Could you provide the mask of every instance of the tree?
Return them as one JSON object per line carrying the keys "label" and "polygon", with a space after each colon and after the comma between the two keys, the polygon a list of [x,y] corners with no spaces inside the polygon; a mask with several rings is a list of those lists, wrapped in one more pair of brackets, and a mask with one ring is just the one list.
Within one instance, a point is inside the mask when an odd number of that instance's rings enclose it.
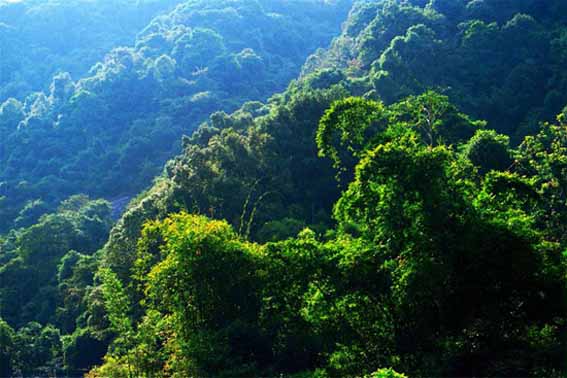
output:
{"label": "tree", "polygon": [[102,268],[98,273],[102,282],[102,290],[106,312],[110,323],[111,329],[118,335],[112,344],[112,356],[126,359],[128,371],[128,376],[131,378],[135,375],[135,371],[131,367],[135,366],[133,361],[131,351],[134,345],[134,339],[133,326],[129,315],[130,307],[130,303],[126,293],[116,275],[109,268]]}
{"label": "tree", "polygon": [[[161,231],[164,244],[161,248],[161,261],[151,268],[145,279],[148,309],[157,311],[171,323],[172,331],[171,340],[164,341],[172,347],[167,363],[178,376],[221,373],[241,375],[247,371],[231,370],[262,363],[253,356],[262,356],[261,345],[249,343],[242,333],[244,329],[254,332],[254,323],[259,307],[255,286],[255,261],[259,256],[259,251],[253,246],[240,241],[232,229],[225,222],[210,221],[205,218],[182,213],[160,222],[147,225],[143,235],[151,235]],[[139,260],[145,261],[143,245],[147,242],[142,238]]]}
{"label": "tree", "polygon": [[7,377],[13,375],[12,367],[12,363],[14,350],[13,349],[13,345],[15,334],[14,330],[3,320],[0,317],[0,376],[5,376]]}
{"label": "tree", "polygon": [[15,353],[13,358],[15,370],[26,376],[37,374],[50,374],[57,369],[58,362],[56,357],[60,355],[61,345],[59,330],[51,326],[42,327],[39,323],[31,322],[18,330],[13,340]]}
{"label": "tree", "polygon": [[[384,130],[385,109],[383,104],[374,101],[353,97],[333,103],[321,119],[316,138],[320,156],[330,158],[333,162],[335,168],[344,171],[352,164],[353,159],[360,158],[360,154],[364,151],[369,139]],[[339,146],[344,150],[339,152]],[[345,151],[348,155],[345,158]]]}
{"label": "tree", "polygon": [[484,174],[492,170],[504,171],[512,168],[513,160],[510,145],[509,137],[498,134],[492,130],[479,130],[469,141],[464,148],[464,153],[467,159],[471,161],[474,165],[478,167],[481,174]]}
{"label": "tree", "polygon": [[566,244],[567,206],[567,133],[564,115],[559,115],[559,125],[543,124],[538,135],[526,137],[519,148],[517,171],[521,174],[528,175],[536,180],[535,184],[541,197],[538,213],[538,219],[539,227],[547,233],[554,241]]}

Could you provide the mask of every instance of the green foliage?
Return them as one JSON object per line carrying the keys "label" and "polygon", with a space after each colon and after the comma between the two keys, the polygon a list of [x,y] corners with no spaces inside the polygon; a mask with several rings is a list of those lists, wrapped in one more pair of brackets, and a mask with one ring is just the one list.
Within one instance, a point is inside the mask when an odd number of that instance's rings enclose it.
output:
{"label": "green foliage", "polygon": [[365,81],[367,89],[357,96],[372,90],[374,95],[389,105],[410,95],[418,95],[427,90],[433,89],[448,95],[451,100],[468,114],[487,121],[493,129],[518,139],[536,130],[539,121],[551,121],[566,103],[564,62],[565,30],[560,9],[565,9],[562,1],[539,2],[535,0],[515,1],[416,0],[412,1],[395,1],[361,2],[355,6],[341,35],[329,49],[317,52],[308,62],[303,74],[323,69],[342,67],[349,77]]}
{"label": "green foliage", "polygon": [[156,2],[130,0],[99,3],[79,0],[61,2],[50,0],[44,1],[27,0],[23,1],[0,1],[0,48],[3,52],[3,58],[0,64],[0,103],[11,97],[22,99],[31,92],[48,89],[52,77],[60,72],[70,72],[72,76],[79,77],[87,73],[90,67],[102,58],[108,51],[117,46],[131,44],[134,40],[137,32],[161,12],[168,10],[181,1],[171,0]]}
{"label": "green foliage", "polygon": [[[28,68],[26,59],[21,70],[41,77],[54,75],[50,85],[47,78],[42,86],[22,90],[7,91],[6,95],[15,97],[6,100],[0,90],[0,127],[3,142],[0,157],[0,193],[8,199],[1,207],[0,233],[15,226],[21,227],[33,224],[39,211],[52,211],[59,202],[70,195],[80,193],[117,200],[132,196],[149,185],[167,160],[179,152],[181,135],[193,132],[212,112],[220,110],[232,111],[246,101],[261,100],[284,88],[298,73],[307,54],[328,42],[339,30],[340,23],[348,11],[350,0],[334,2],[303,0],[296,4],[271,0],[251,1],[194,1],[166,0],[153,5],[131,0],[111,5],[88,2],[84,10],[75,0],[61,5],[51,1],[46,4],[5,5],[1,8],[14,9],[13,19],[6,21],[16,29],[37,28],[39,14],[52,15],[61,22],[47,21],[46,30],[67,27],[71,30],[57,31],[62,46],[51,47],[57,51],[77,47],[75,61],[81,67],[73,70],[66,64],[54,62],[56,69],[36,64],[47,59],[34,57],[46,50],[32,51],[34,65]],[[30,39],[51,46],[43,37],[51,32],[33,30]],[[11,73],[8,82],[18,81],[18,69],[0,67],[1,72]],[[9,65],[20,54],[8,49],[9,62],[0,63]],[[126,28],[124,35],[115,36],[113,26]],[[107,25],[108,37],[103,33],[96,38],[96,30]],[[86,47],[95,58],[81,59]],[[170,9],[149,21],[149,15]],[[103,54],[90,50],[102,44]],[[86,32],[77,33],[75,24],[85,28]],[[0,47],[4,53],[2,36],[0,32]],[[101,25],[90,25],[100,18]],[[63,60],[72,59],[61,52]]]}
{"label": "green foliage", "polygon": [[[251,357],[260,353],[260,346],[251,344],[255,349],[247,350],[247,340],[242,339],[246,329],[253,330],[251,323],[259,305],[258,300],[253,294],[255,286],[254,262],[257,252],[253,246],[238,241],[236,235],[225,222],[210,222],[203,218],[180,214],[166,220],[162,223],[147,225],[140,243],[144,243],[144,236],[156,234],[154,228],[158,228],[165,243],[161,250],[161,262],[152,267],[145,280],[148,307],[161,313],[162,317],[171,318],[168,325],[173,333],[172,339],[167,341],[170,350],[180,350],[170,355],[167,363],[178,376],[228,373],[237,362],[242,366],[254,363]],[[145,260],[143,253],[140,259]]]}
{"label": "green foliage", "polygon": [[69,335],[62,337],[63,345],[64,369],[67,374],[72,374],[75,372],[83,372],[90,369],[91,367],[101,363],[108,350],[108,345],[110,342],[110,338],[104,338],[97,335],[89,328],[79,328]]}
{"label": "green foliage", "polygon": [[42,374],[51,375],[57,368],[57,356],[60,355],[61,344],[59,331],[52,326],[42,327],[39,323],[31,322],[18,330],[13,339],[14,346],[13,369],[19,372],[24,376],[31,376],[35,374]]}
{"label": "green foliage", "polygon": [[464,153],[467,159],[479,168],[479,172],[483,174],[493,170],[504,171],[510,169],[513,162],[511,154],[509,137],[497,134],[494,130],[479,130],[470,140],[465,147]]}
{"label": "green foliage", "polygon": [[364,377],[367,378],[407,378],[405,375],[398,373],[392,369],[380,369],[370,375]]}
{"label": "green foliage", "polygon": [[[164,177],[127,212],[115,228],[105,249],[105,260],[124,282],[129,281],[136,252],[136,243],[145,222],[154,219],[164,219],[168,214],[182,210],[228,221],[239,234],[255,239],[269,240],[274,237],[268,232],[270,228],[275,233],[285,232],[284,237],[293,236],[276,225],[288,224],[291,218],[296,223],[316,229],[326,229],[329,225],[331,208],[339,193],[334,181],[330,162],[316,158],[317,148],[314,138],[319,120],[331,103],[344,96],[345,90],[339,86],[321,90],[311,90],[299,84],[290,89],[288,100],[274,98],[274,103],[261,109],[247,107],[229,116],[222,113],[213,113],[208,124],[204,126],[191,138],[185,138],[185,153],[166,165]],[[254,119],[254,112],[260,112]]]}
{"label": "green foliage", "polygon": [[[359,132],[338,147],[358,146],[349,151],[357,161],[353,180],[335,205],[334,215],[339,226],[322,240],[308,228],[295,238],[259,246],[243,241],[227,223],[181,213],[145,225],[139,242],[131,297],[141,299],[135,319],[134,344],[128,353],[151,358],[110,357],[100,371],[111,369],[116,360],[140,374],[235,376],[286,374],[293,376],[350,377],[364,376],[403,377],[392,369],[377,370],[386,365],[412,376],[526,376],[563,371],[565,346],[561,336],[565,326],[565,243],[542,217],[551,197],[539,187],[562,172],[563,128],[546,125],[538,136],[529,137],[515,150],[504,136],[480,129],[484,124],[467,118],[441,96],[429,93],[387,107],[367,100],[352,99],[332,105],[321,127],[325,133]],[[375,108],[383,118],[381,127],[356,129],[358,120],[368,120]],[[275,236],[285,224],[295,225],[288,217],[278,223],[270,222]],[[498,170],[503,156],[516,162]],[[340,117],[352,110],[353,117]],[[274,122],[264,116],[261,122]],[[356,112],[362,106],[362,117]]]}
{"label": "green foliage", "polygon": [[[87,309],[86,302],[94,281],[93,277],[98,265],[93,255],[102,245],[111,225],[109,204],[104,201],[92,201],[83,196],[75,196],[62,203],[59,212],[42,216],[37,224],[13,232],[6,240],[2,241],[2,257],[6,259],[0,266],[0,316],[18,331],[18,337],[12,353],[11,364],[14,374],[19,371],[26,376],[33,374],[51,374],[51,371],[59,371],[63,365],[60,332],[71,333],[85,320],[80,319]],[[44,350],[29,345],[35,345],[36,339],[52,344]]]}
{"label": "green foliage", "polygon": [[0,376],[9,376],[12,371],[12,353],[14,353],[14,339],[15,335],[14,331],[5,321],[0,318]]}
{"label": "green foliage", "polygon": [[432,146],[440,144],[456,144],[468,139],[476,129],[484,126],[484,122],[474,121],[458,111],[456,107],[449,103],[448,98],[433,92],[427,92],[421,96],[408,98],[400,102],[387,107],[378,102],[352,97],[334,103],[321,119],[316,138],[320,156],[330,158],[339,172],[339,177],[345,173],[353,170],[355,164],[364,154],[370,146],[407,134],[413,134],[420,138],[422,143]]}
{"label": "green foliage", "polygon": [[99,272],[100,277],[102,281],[102,290],[106,308],[112,330],[121,335],[128,337],[131,332],[132,326],[129,319],[128,313],[130,305],[128,299],[120,282],[112,271],[106,268],[102,268]]}
{"label": "green foliage", "polygon": [[[0,317],[0,373],[10,376],[75,375],[90,369],[89,377],[247,377],[252,376],[401,378],[406,376],[565,376],[566,362],[567,139],[565,106],[565,7],[561,1],[427,0],[356,2],[339,38],[309,58],[298,81],[265,103],[251,101],[227,115],[244,101],[263,99],[288,83],[308,50],[327,41],[350,2],[221,1],[189,1],[155,19],[138,36],[134,47],[115,49],[77,83],[66,73],[55,75],[48,92],[6,101],[0,108],[0,132],[4,138],[0,179],[0,212],[4,229],[18,227],[0,238]],[[107,239],[112,215],[120,214],[131,194],[145,186],[175,149],[180,135],[211,114],[195,133],[182,139],[183,152],[169,163],[151,188],[134,199]],[[112,209],[108,203],[75,195],[54,208],[60,200],[87,187],[90,194],[117,198]],[[6,46],[5,29],[0,23],[0,43]]]}
{"label": "green foliage", "polygon": [[[382,104],[372,101],[352,97],[334,103],[321,119],[316,138],[320,157],[328,157],[333,161],[335,168],[341,168],[341,160],[338,150],[334,145],[338,143],[352,155],[351,159],[356,157],[360,157],[361,150],[363,150],[367,141],[367,134],[374,135],[380,130],[380,124],[384,117],[384,108]],[[340,133],[336,137],[334,133]]]}

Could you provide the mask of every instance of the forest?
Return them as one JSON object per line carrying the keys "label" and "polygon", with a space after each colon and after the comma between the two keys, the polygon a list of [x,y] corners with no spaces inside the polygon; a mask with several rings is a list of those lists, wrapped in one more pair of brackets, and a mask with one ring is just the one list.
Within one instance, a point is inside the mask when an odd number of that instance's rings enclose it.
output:
{"label": "forest", "polygon": [[0,0],[0,377],[173,378],[201,377],[372,378],[465,377],[567,377],[567,2],[560,0],[117,0]]}

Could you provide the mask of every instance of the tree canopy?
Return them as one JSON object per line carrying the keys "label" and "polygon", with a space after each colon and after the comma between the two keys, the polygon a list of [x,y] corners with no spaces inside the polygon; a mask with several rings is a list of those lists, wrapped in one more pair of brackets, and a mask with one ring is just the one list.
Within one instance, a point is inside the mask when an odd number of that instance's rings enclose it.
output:
{"label": "tree canopy", "polygon": [[[560,377],[566,375],[567,277],[567,96],[565,64],[567,8],[563,0],[383,0],[372,1],[258,0],[84,2],[89,14],[70,12],[76,19],[88,18],[85,36],[75,23],[57,22],[67,10],[82,9],[76,0],[59,9],[54,1],[0,2],[0,44],[9,59],[0,62],[0,337],[0,376],[177,377],[403,378],[408,377]],[[64,32],[51,39],[39,32],[66,28],[74,54],[65,49]],[[121,3],[112,17],[129,14],[120,33],[116,18],[106,18],[113,3]],[[39,38],[29,51],[18,51],[18,45]],[[44,64],[31,64],[37,56],[50,57]]]}

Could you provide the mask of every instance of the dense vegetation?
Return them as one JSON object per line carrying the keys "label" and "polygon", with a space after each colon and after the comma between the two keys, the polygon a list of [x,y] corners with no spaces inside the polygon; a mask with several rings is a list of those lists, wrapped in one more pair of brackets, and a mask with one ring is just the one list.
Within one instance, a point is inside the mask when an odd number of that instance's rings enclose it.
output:
{"label": "dense vegetation", "polygon": [[[166,161],[180,151],[180,139],[183,134],[190,134],[214,110],[233,110],[248,100],[262,100],[282,89],[297,75],[306,57],[318,47],[327,44],[336,33],[349,8],[350,0],[344,0],[331,4],[319,0],[271,1],[186,1],[168,13],[154,19],[138,33],[133,46],[114,48],[85,75],[74,78],[67,72],[59,72],[52,80],[47,91],[30,93],[25,99],[10,98],[0,105],[0,130],[3,140],[0,156],[0,195],[6,198],[0,202],[0,231],[14,226],[13,221],[27,205],[40,202],[48,209],[53,210],[59,202],[71,195],[81,193],[113,200],[132,196],[149,185],[153,177],[159,174]],[[111,13],[119,18],[111,4],[98,6],[97,2],[92,5],[97,11],[90,22],[96,22],[96,14]],[[50,13],[41,11],[48,3],[31,9],[46,18]],[[74,16],[65,14],[65,21],[75,23]],[[88,41],[80,40],[76,43],[88,48]],[[66,10],[53,5],[63,15]],[[29,24],[25,18],[21,27]],[[98,38],[93,29],[91,37]],[[9,67],[1,71],[12,72]],[[57,69],[66,69],[64,64]]]}
{"label": "dense vegetation", "polygon": [[[150,124],[147,128],[133,126],[119,138],[99,128],[96,137],[120,149],[134,140],[181,127],[168,143],[183,133],[181,154],[168,162],[152,187],[135,198],[113,229],[110,203],[75,194],[55,208],[53,204],[84,189],[93,197],[125,194],[140,189],[156,170],[125,172],[137,155],[124,154],[125,165],[113,165],[109,172],[95,149],[81,159],[81,179],[68,177],[58,188],[49,176],[31,192],[21,181],[28,169],[4,171],[7,179],[18,177],[20,198],[4,197],[5,227],[18,227],[0,241],[0,375],[90,371],[88,377],[248,377],[253,376],[402,378],[438,376],[559,377],[567,373],[567,147],[567,7],[563,0],[412,0],[356,2],[337,40],[308,58],[300,78],[265,103],[245,101],[264,97],[288,81],[301,57],[267,41],[287,41],[287,47],[295,45],[282,28],[294,19],[302,37],[319,31],[319,47],[339,20],[341,10],[316,2],[259,2],[278,15],[254,12],[250,1],[187,2],[140,33],[135,50],[116,50],[96,69],[121,77],[111,85],[104,80],[86,109],[106,109],[95,116],[107,125]],[[201,21],[224,39],[222,55],[208,56],[216,43],[187,47],[184,54],[196,53],[184,62],[169,44],[187,23],[191,39]],[[207,95],[217,97],[202,108],[192,102],[204,89],[188,93],[182,67],[200,59],[206,63]],[[107,68],[125,56],[134,56],[132,65],[154,62],[154,71],[123,82],[124,71]],[[263,70],[255,66],[247,73],[228,71],[229,62],[263,50]],[[74,126],[92,125],[83,116],[41,135],[72,139]],[[155,135],[140,150],[162,161],[175,149],[165,150]],[[172,82],[156,80],[156,69],[170,59],[175,60]],[[38,146],[54,146],[53,140],[39,139],[28,151],[35,164],[45,164]],[[82,107],[81,102],[67,101],[54,113],[64,119]],[[251,37],[263,38],[260,49],[241,51]],[[190,136],[194,123],[215,110],[233,110],[233,114],[217,111]],[[21,124],[9,145],[20,146],[19,133],[31,126]],[[5,116],[17,103],[10,99],[1,112]],[[74,92],[93,79],[87,77],[73,86]],[[125,115],[119,111],[127,104],[138,107]],[[163,84],[160,92],[150,85],[153,79]],[[201,66],[191,87],[200,85]],[[48,200],[42,197],[45,187],[53,190]],[[330,14],[314,15],[323,5]],[[257,25],[262,34],[241,26]],[[77,145],[69,157],[85,149]]]}
{"label": "dense vegetation", "polygon": [[567,19],[567,3],[560,1],[507,0],[409,0],[396,2],[373,1],[360,3],[351,16],[341,37],[335,41],[333,47],[311,57],[303,72],[310,72],[316,69],[342,67],[352,76],[366,79],[367,90],[374,90],[383,101],[390,103],[433,88],[449,96],[454,103],[467,113],[487,120],[493,129],[511,136],[514,142],[519,143],[524,135],[535,133],[541,120],[552,121],[567,102],[566,49],[567,37],[565,26]]}
{"label": "dense vegetation", "polygon": [[59,72],[69,72],[72,77],[78,78],[84,76],[95,63],[103,58],[106,53],[116,46],[131,45],[134,41],[137,33],[142,29],[158,14],[171,8],[181,0],[143,0],[105,1],[99,3],[87,0],[74,0],[68,1],[42,0],[10,1],[0,0],[0,49],[2,53],[0,64],[0,103],[11,97],[23,99],[32,92],[48,90],[52,77]]}
{"label": "dense vegetation", "polygon": [[[294,219],[282,209],[300,207],[282,189],[284,202],[259,203],[268,192],[242,194],[243,208],[229,218],[235,226],[182,212],[159,221],[146,223],[132,256],[125,256],[127,244],[115,244],[117,229],[106,250],[105,268],[100,272],[111,326],[118,334],[102,368],[92,376],[126,375],[130,368],[135,376],[273,376],[279,373],[337,377],[366,375],[387,366],[414,376],[554,376],[564,371],[565,277],[567,154],[567,131],[563,115],[559,125],[545,125],[537,136],[528,137],[515,149],[507,138],[462,114],[442,96],[431,92],[393,105],[352,97],[334,102],[322,118],[316,135],[320,154],[334,158],[340,177],[351,177],[332,212],[337,226],[326,229],[317,222],[288,240],[262,244],[249,243],[248,219],[266,212],[287,217],[264,223],[256,237],[281,240],[309,222],[299,211]],[[215,188],[240,188],[238,182],[222,185],[229,174],[222,171],[237,150],[243,161],[261,138],[252,126],[245,134],[255,142],[243,147],[234,131],[225,130],[227,154],[214,157],[220,176],[196,163],[185,167],[196,171],[190,182],[199,183],[199,172],[205,171],[214,198]],[[198,204],[198,198],[188,188],[173,190],[178,203]],[[211,208],[210,216],[224,210],[220,217],[232,214],[229,207]],[[122,221],[129,221],[137,210],[131,210]],[[209,142],[212,152],[222,138]],[[180,205],[200,214],[198,208]],[[152,209],[142,201],[141,208]]]}

